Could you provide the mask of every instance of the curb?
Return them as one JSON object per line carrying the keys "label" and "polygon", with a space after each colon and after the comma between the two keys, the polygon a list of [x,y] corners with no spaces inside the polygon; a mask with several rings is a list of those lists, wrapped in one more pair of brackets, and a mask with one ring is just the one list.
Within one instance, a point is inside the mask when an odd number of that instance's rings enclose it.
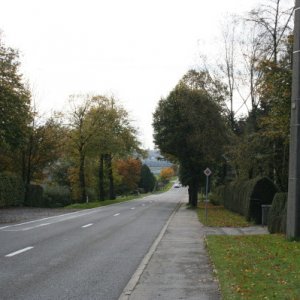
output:
{"label": "curb", "polygon": [[126,300],[130,299],[130,297],[141,277],[151,258],[156,250],[168,227],[170,223],[174,216],[182,205],[182,204],[181,200],[177,205],[169,218],[157,237],[151,246],[149,250],[145,256],[135,272],[131,278],[122,292],[118,300]]}

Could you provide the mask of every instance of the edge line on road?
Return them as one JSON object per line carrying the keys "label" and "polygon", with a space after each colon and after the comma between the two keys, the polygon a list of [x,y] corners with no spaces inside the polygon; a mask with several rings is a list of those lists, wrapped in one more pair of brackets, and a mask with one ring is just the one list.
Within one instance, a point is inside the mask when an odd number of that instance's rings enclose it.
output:
{"label": "edge line on road", "polygon": [[153,255],[156,250],[166,231],[170,223],[174,216],[181,206],[182,204],[182,200],[180,200],[173,211],[171,215],[167,221],[157,237],[151,246],[149,250],[145,256],[135,272],[125,287],[120,296],[117,300],[126,300],[130,299],[130,297],[141,277],[144,271]]}
{"label": "edge line on road", "polygon": [[142,200],[148,197],[152,197],[154,195],[148,195],[143,197],[125,201],[108,205],[94,208],[77,210],[78,211],[63,214],[59,214],[54,216],[46,217],[38,219],[36,219],[20,223],[8,225],[1,227],[0,226],[0,230],[6,229],[7,228],[19,226],[28,224],[41,221],[50,219],[63,216],[75,214],[79,212],[87,211],[91,211],[96,210],[94,211],[101,210],[105,210],[103,209],[108,208],[111,206],[115,206],[123,204],[131,201]]}
{"label": "edge line on road", "polygon": [[[77,214],[86,210],[78,210],[78,211],[66,213],[64,214],[60,214],[48,217],[46,217],[29,221],[24,222],[10,225],[5,225],[7,226],[0,227],[0,230],[2,230],[7,228],[20,226],[42,221],[52,219],[66,216],[73,215],[77,213]],[[87,214],[85,213],[86,214],[81,214],[83,215]]]}

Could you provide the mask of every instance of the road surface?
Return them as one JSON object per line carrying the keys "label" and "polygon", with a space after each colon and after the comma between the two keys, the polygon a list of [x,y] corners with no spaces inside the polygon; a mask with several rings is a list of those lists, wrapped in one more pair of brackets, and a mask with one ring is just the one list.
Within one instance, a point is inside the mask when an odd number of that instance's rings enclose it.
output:
{"label": "road surface", "polygon": [[184,188],[173,188],[168,192],[114,205],[71,213],[18,224],[0,227],[0,300],[27,299],[93,299],[110,300],[117,299],[175,208],[179,201],[185,197],[187,192]]}

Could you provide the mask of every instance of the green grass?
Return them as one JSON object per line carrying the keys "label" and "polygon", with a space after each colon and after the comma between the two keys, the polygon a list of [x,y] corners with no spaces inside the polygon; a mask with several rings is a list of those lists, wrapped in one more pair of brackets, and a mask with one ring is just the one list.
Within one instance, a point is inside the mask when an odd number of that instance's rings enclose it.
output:
{"label": "green grass", "polygon": [[223,299],[228,299],[232,300],[237,299],[251,299],[255,300],[260,299],[300,299],[300,242],[288,242],[282,235],[256,235],[252,236],[209,236],[206,238],[208,251],[216,270],[216,274],[219,280]]}
{"label": "green grass", "polygon": [[215,206],[208,203],[207,214],[207,220],[206,222],[205,211],[205,203],[200,203],[197,209],[198,217],[201,223],[207,226],[216,227],[245,227],[249,226],[253,224],[246,221],[244,217],[240,215],[227,210],[222,206]]}
{"label": "green grass", "polygon": [[100,201],[85,203],[77,203],[66,206],[65,208],[76,209],[88,209],[93,208],[110,205],[112,204],[119,203],[136,199],[140,198],[147,195],[148,194],[144,194],[140,195],[132,195],[124,197],[118,197],[117,199],[113,200],[108,200]]}
{"label": "green grass", "polygon": [[[86,203],[77,203],[66,206],[65,208],[70,209],[88,209],[93,208],[110,205],[112,204],[119,203],[136,199],[149,195],[152,195],[149,193],[147,194],[134,195],[126,196],[118,197],[118,198],[114,200],[110,200],[98,201]],[[155,194],[160,193],[162,193],[168,191],[173,185],[175,183],[170,181],[168,184],[166,184],[162,190],[155,192]]]}

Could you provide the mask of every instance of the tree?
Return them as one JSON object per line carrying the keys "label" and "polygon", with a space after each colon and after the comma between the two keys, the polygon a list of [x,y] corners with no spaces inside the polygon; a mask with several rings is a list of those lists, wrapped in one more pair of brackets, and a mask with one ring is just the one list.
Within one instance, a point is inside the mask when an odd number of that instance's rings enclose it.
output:
{"label": "tree", "polygon": [[282,46],[284,43],[284,37],[286,33],[290,30],[290,25],[293,12],[293,7],[285,7],[284,1],[280,0],[267,0],[268,4],[261,5],[259,8],[251,10],[249,14],[248,20],[252,22],[257,24],[261,29],[264,37],[264,53],[266,54],[265,59],[272,60],[276,64],[277,64],[279,57],[280,52],[283,50]]}
{"label": "tree", "polygon": [[156,179],[154,175],[151,171],[149,167],[147,165],[143,164],[141,168],[141,176],[139,184],[140,189],[141,188],[143,188],[146,193],[151,192],[154,190],[156,182]]}
{"label": "tree", "polygon": [[60,158],[62,150],[62,145],[64,141],[64,137],[65,131],[62,127],[53,116],[44,123],[37,124],[42,120],[39,120],[35,116],[29,128],[29,133],[27,137],[27,140],[22,150],[22,156],[23,178],[25,183],[29,185],[32,179],[43,179],[43,171],[53,163],[57,161]]}
{"label": "tree", "polygon": [[206,93],[209,98],[213,101],[217,103],[226,111],[225,106],[225,102],[228,97],[228,93],[227,86],[219,79],[214,77],[210,74],[208,70],[200,70],[198,71],[194,69],[190,69],[183,77],[180,82],[184,84],[191,89],[200,90]]}
{"label": "tree", "polygon": [[128,158],[125,160],[118,160],[115,162],[116,166],[117,173],[121,176],[121,191],[128,193],[129,192],[136,190],[141,177],[141,169],[142,165],[140,159]]}
{"label": "tree", "polygon": [[[0,35],[0,121],[0,154],[1,164],[0,171],[4,171],[10,169],[13,164],[19,149],[23,144],[27,134],[28,126],[31,120],[30,105],[30,92],[23,82],[22,76],[19,71],[20,64],[19,60],[18,52],[11,48],[5,46]],[[14,169],[13,171],[18,171]]]}
{"label": "tree", "polygon": [[79,197],[81,202],[86,201],[87,192],[86,191],[86,177],[85,170],[86,158],[89,150],[91,152],[92,138],[99,129],[99,124],[101,124],[101,115],[97,115],[92,118],[88,118],[88,116],[93,107],[97,107],[99,103],[98,99],[90,95],[74,95],[70,97],[71,112],[70,110],[69,115],[69,125],[70,129],[69,136],[71,144],[71,151],[74,154],[77,161],[78,169],[78,175],[80,195]]}
{"label": "tree", "polygon": [[234,98],[234,92],[236,88],[236,70],[237,64],[235,63],[236,59],[235,49],[236,39],[236,21],[233,17],[232,23],[227,23],[227,25],[223,31],[224,51],[224,59],[223,64],[220,64],[220,70],[224,73],[226,78],[229,95],[230,109],[229,118],[232,130],[234,128],[234,122],[235,114],[233,106]]}
{"label": "tree", "polygon": [[95,96],[94,98],[98,101],[99,105],[90,111],[89,116],[92,119],[98,119],[102,121],[98,129],[92,140],[94,151],[94,155],[98,156],[99,164],[98,172],[99,180],[99,196],[100,200],[104,200],[105,196],[104,182],[105,168],[107,172],[109,184],[109,199],[115,199],[113,168],[113,158],[123,158],[132,155],[134,152],[139,153],[143,153],[142,152],[139,146],[139,142],[136,137],[136,129],[130,124],[128,112],[124,108],[117,104],[117,101],[112,97],[110,98],[102,96]]}
{"label": "tree", "polygon": [[193,207],[197,205],[197,196],[200,180],[200,175],[205,167],[215,165],[220,158],[222,153],[222,146],[226,139],[224,119],[221,114],[222,109],[219,104],[211,100],[206,91],[200,90],[192,89],[181,83],[171,92],[167,98],[161,99],[154,113],[153,125],[154,129],[154,139],[155,143],[160,149],[162,153],[168,157],[174,157],[180,166],[181,172],[181,182],[189,187],[190,202]]}
{"label": "tree", "polygon": [[168,181],[174,176],[174,172],[173,168],[169,167],[167,167],[162,169],[161,169],[160,173],[160,177],[162,180],[163,181]]}

